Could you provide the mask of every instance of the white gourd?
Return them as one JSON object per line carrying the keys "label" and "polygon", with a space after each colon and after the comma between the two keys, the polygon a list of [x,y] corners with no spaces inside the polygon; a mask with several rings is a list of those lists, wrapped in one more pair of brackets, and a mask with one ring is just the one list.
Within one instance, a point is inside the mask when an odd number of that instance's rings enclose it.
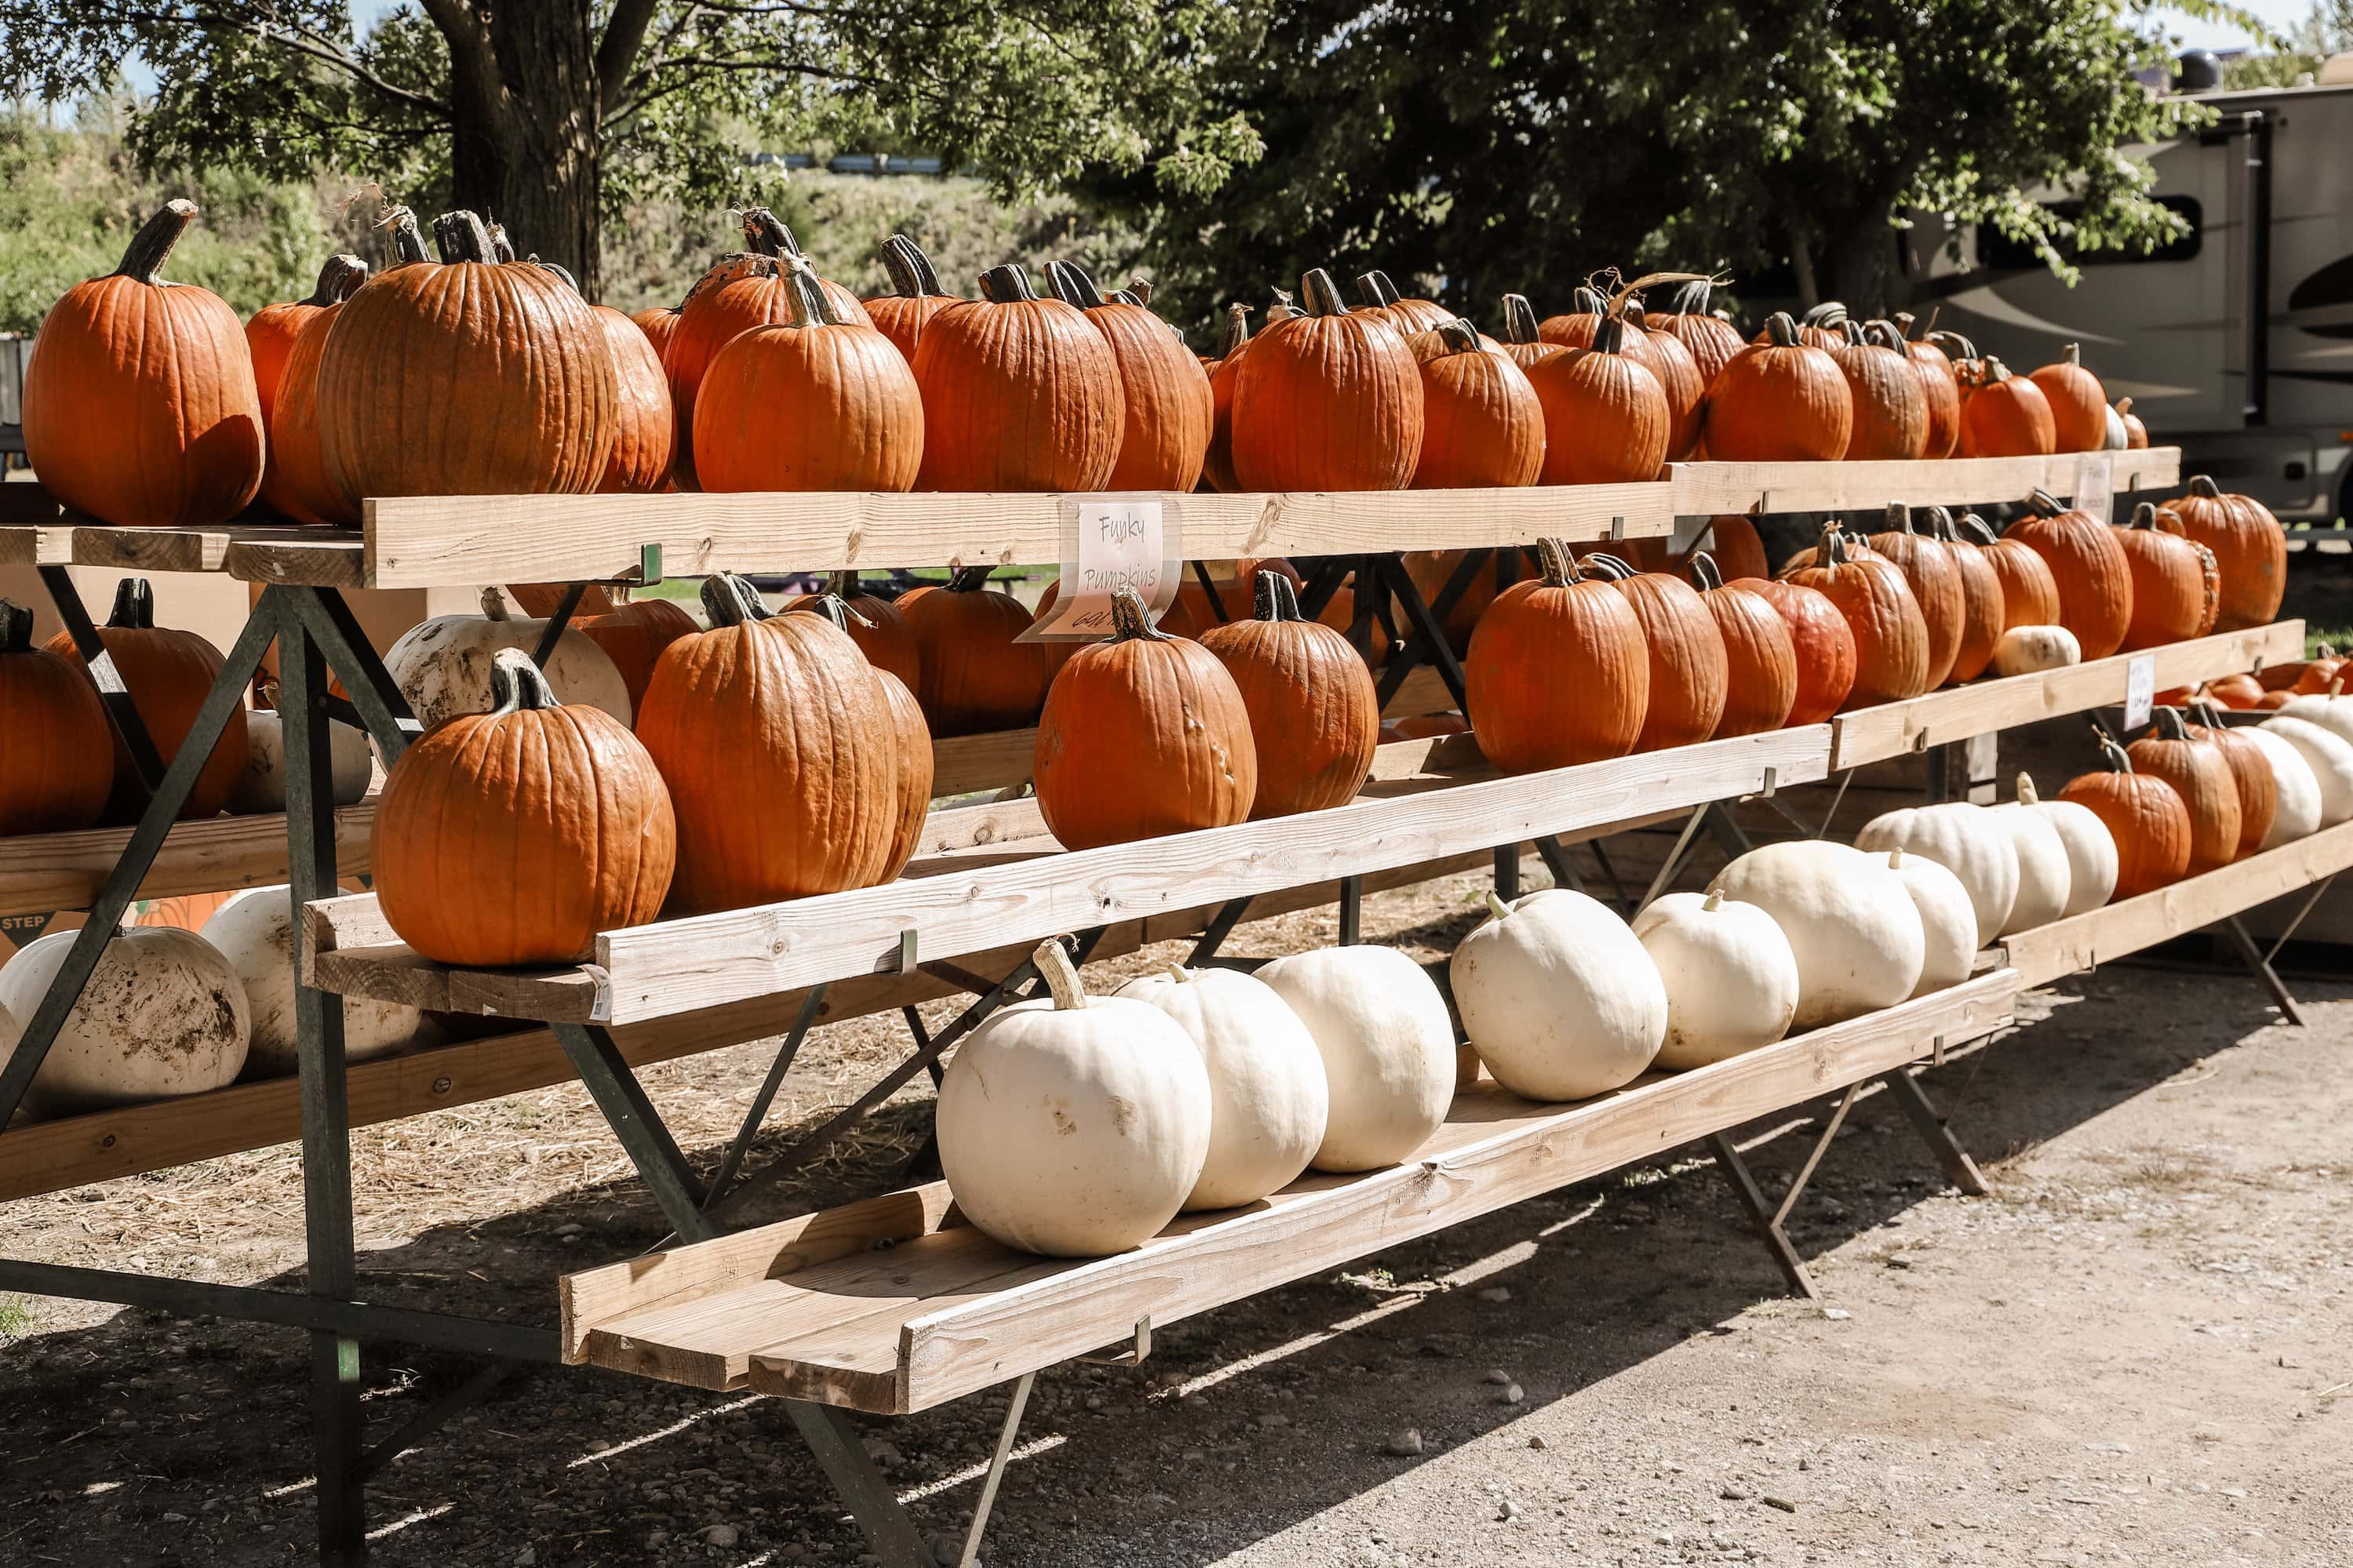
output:
{"label": "white gourd", "polygon": [[[35,1077],[26,1105],[37,1116],[67,1114],[193,1094],[226,1086],[236,1079],[247,1057],[250,1016],[242,984],[225,958],[194,932],[159,925],[125,930],[107,943],[89,983]],[[0,965],[0,1010],[27,1021],[62,967],[78,933],[70,931],[43,935]],[[18,1039],[13,1031],[5,1042],[12,1055]]]}
{"label": "white gourd", "polygon": [[[459,714],[486,712],[492,708],[490,668],[497,652],[511,647],[532,653],[545,629],[545,621],[512,616],[498,587],[487,587],[481,593],[482,615],[435,616],[403,634],[385,655],[385,668],[426,729]],[[562,704],[596,706],[628,725],[634,717],[626,681],[605,650],[575,626],[566,627],[543,671]]]}
{"label": "white gourd", "polygon": [[1656,967],[1667,995],[1667,1031],[1654,1065],[1677,1071],[1698,1068],[1772,1044],[1785,1037],[1797,1011],[1800,982],[1795,956],[1778,923],[1757,906],[1726,899],[1720,893],[1677,892],[1662,896],[1638,912],[1631,927]]}
{"label": "white gourd", "polygon": [[1665,1037],[1668,1000],[1662,983],[1641,942],[1616,913],[1587,894],[1546,888],[1509,904],[1489,893],[1490,919],[1464,938],[1451,960],[1451,984],[1466,1034],[1489,1073],[1505,1089],[1525,1099],[1547,1102],[1576,1100],[1611,1091],[1638,1078],[1656,1056]]}
{"label": "white gourd", "polygon": [[2279,709],[2277,715],[2303,720],[2317,725],[2353,745],[2353,698],[2333,693],[2309,693],[2294,697]]}
{"label": "white gourd", "polygon": [[1990,660],[1993,672],[2000,678],[2034,673],[2081,664],[2082,652],[2079,641],[2070,630],[2058,625],[2030,625],[2007,628],[1996,643]]}
{"label": "white gourd", "polygon": [[1253,1203],[1298,1179],[1324,1140],[1329,1104],[1323,1059],[1304,1025],[1272,989],[1250,974],[1220,968],[1189,970],[1172,964],[1166,973],[1133,979],[1114,995],[1147,1003],[1173,1019],[1200,1050],[1207,1069],[1211,1099],[1211,1132],[1204,1167],[1183,1207],[1188,1210],[1227,1208]]}
{"label": "white gourd", "polygon": [[2300,754],[2316,778],[2319,802],[2319,826],[2332,826],[2353,818],[2353,746],[2336,733],[2307,720],[2276,715],[2257,728],[2289,743]]}
{"label": "white gourd", "polygon": [[2113,450],[2123,450],[2129,448],[2129,433],[2122,416],[2113,405],[2105,409],[2103,449]]}
{"label": "white gourd", "polygon": [[[206,921],[199,934],[223,954],[245,987],[250,1016],[249,1047],[242,1076],[252,1079],[289,1076],[297,1071],[293,928],[288,887],[282,885],[241,891],[222,904]],[[346,1060],[364,1061],[390,1054],[415,1040],[425,1026],[421,1010],[403,1004],[349,996],[343,1001]]]}
{"label": "white gourd", "polygon": [[2322,805],[2320,784],[2314,770],[2298,749],[2276,734],[2266,733],[2260,726],[2238,729],[2237,732],[2257,743],[2271,770],[2275,787],[2276,805],[2273,821],[2259,848],[2264,851],[2316,832],[2321,825]]}
{"label": "white gourd", "polygon": [[[274,710],[256,709],[247,714],[248,753],[246,766],[232,792],[227,809],[237,815],[283,812],[286,807],[286,769],[281,715]],[[328,724],[332,796],[336,806],[358,804],[365,795],[373,778],[373,754],[366,734],[353,726],[331,720]]]}
{"label": "white gourd", "polygon": [[1977,951],[1975,910],[1967,890],[1950,869],[1924,857],[1899,849],[1887,851],[1879,857],[1901,879],[1921,921],[1924,942],[1924,966],[1911,995],[1918,996],[1958,984],[1970,976]]}
{"label": "white gourd", "polygon": [[1116,997],[1089,998],[1060,942],[1049,941],[1035,954],[1052,994],[1002,1008],[976,1028],[955,1053],[944,1073],[934,1116],[940,1157],[951,1193],[964,1215],[986,1235],[1013,1248],[1054,1257],[1092,1257],[1126,1251],[1153,1237],[1174,1217],[1199,1178],[1210,1141],[1211,1095],[1200,1052],[1174,1019],[1145,1002]]}
{"label": "white gourd", "polygon": [[1353,944],[1277,959],[1258,971],[1258,978],[1272,987],[1305,1025],[1324,1061],[1329,1100],[1325,1135],[1311,1163],[1317,1170],[1345,1173],[1392,1165],[1414,1154],[1443,1123],[1457,1076],[1454,1028],[1442,994],[1419,964],[1392,948]]}
{"label": "white gourd", "polygon": [[1989,946],[2005,928],[2019,892],[2020,867],[2010,836],[1988,808],[1963,801],[1890,811],[1869,822],[1855,838],[1856,848],[1875,853],[1900,847],[1932,859],[1952,870],[1969,892],[1978,918],[1978,944]]}
{"label": "white gourd", "polygon": [[2017,779],[2017,798],[2010,808],[2040,817],[2053,828],[2068,860],[2068,893],[2062,918],[2075,916],[2105,905],[2114,892],[2120,867],[2113,836],[2096,814],[2077,801],[2041,801],[2031,775],[2021,773]]}
{"label": "white gourd", "polygon": [[1803,1030],[1906,1001],[1919,980],[1925,961],[1925,934],[1911,896],[1894,872],[1865,852],[1829,841],[1799,840],[1764,846],[1740,856],[1717,875],[1708,890],[1761,908],[1785,933],[1799,968],[1799,999],[1792,1027]]}
{"label": "white gourd", "polygon": [[[2019,871],[2018,889],[2010,913],[1998,933],[2005,936],[2039,927],[2063,917],[2068,911],[2073,891],[2072,856],[2056,826],[2042,813],[2016,802],[1992,806],[1988,814],[2010,837]],[[2076,808],[2097,823],[2097,816],[2080,805]]]}

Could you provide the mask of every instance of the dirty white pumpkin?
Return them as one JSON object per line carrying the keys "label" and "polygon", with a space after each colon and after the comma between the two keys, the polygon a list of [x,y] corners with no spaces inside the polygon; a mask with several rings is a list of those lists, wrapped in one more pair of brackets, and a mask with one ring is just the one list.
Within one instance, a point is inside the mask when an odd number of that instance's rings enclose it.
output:
{"label": "dirty white pumpkin", "polygon": [[2332,732],[2353,745],[2353,696],[2325,693],[2307,693],[2292,698],[2277,710],[2279,715],[2306,721]]}
{"label": "dirty white pumpkin", "polygon": [[[37,1116],[68,1114],[204,1092],[233,1082],[245,1062],[249,1040],[249,1012],[243,985],[226,959],[195,933],[172,926],[127,929],[108,942],[85,989],[36,1075],[26,1104]],[[0,966],[0,1009],[28,1021],[65,962],[78,932],[61,931],[38,938]],[[12,1055],[18,1041],[13,1030],[6,1042]]]}
{"label": "dirty white pumpkin", "polygon": [[1774,1043],[1785,1036],[1796,1013],[1800,986],[1796,957],[1779,926],[1760,907],[1726,899],[1722,893],[1679,892],[1663,895],[1638,912],[1631,927],[1659,973],[1667,999],[1666,1031],[1655,1065],[1678,1071],[1702,1067]]}
{"label": "dirty white pumpkin", "polygon": [[1465,1033],[1488,1072],[1510,1092],[1538,1101],[1568,1101],[1605,1093],[1631,1081],[1649,1067],[1665,1038],[1669,998],[1641,941],[1614,911],[1585,893],[1548,888],[1507,903],[1489,892],[1490,919],[1462,940],[1450,962],[1451,984]]}
{"label": "dirty white pumpkin", "polygon": [[1133,979],[1114,994],[1155,1006],[1176,1022],[1200,1050],[1208,1073],[1211,1101],[1210,1141],[1202,1172],[1183,1206],[1187,1209],[1217,1209],[1250,1204],[1297,1180],[1324,1140],[1329,1104],[1323,1059],[1304,1025],[1273,989],[1250,974],[1220,968],[1190,970],[1171,964],[1166,972]]}
{"label": "dirty white pumpkin", "polygon": [[[243,1077],[258,1079],[292,1075],[298,1068],[292,921],[288,888],[281,885],[239,891],[213,913],[198,933],[226,958],[245,987],[250,1013],[250,1043]],[[358,1062],[390,1054],[415,1039],[423,1026],[423,1014],[413,1006],[373,999],[343,998],[345,1059]]]}
{"label": "dirty white pumpkin", "polygon": [[2095,813],[2077,801],[2041,801],[2032,778],[2022,772],[2016,782],[2017,799],[2007,809],[2040,818],[2053,828],[2068,862],[2068,889],[2062,917],[2073,917],[2104,906],[2113,894],[2118,875],[2118,856],[2112,834]]}
{"label": "dirty white pumpkin", "polygon": [[1948,868],[1922,856],[1896,848],[1880,857],[1902,881],[1920,920],[1923,935],[1923,968],[1912,994],[1915,997],[1957,984],[1969,977],[1977,951],[1975,909],[1964,886]]}
{"label": "dirty white pumpkin", "polygon": [[955,1054],[939,1089],[935,1124],[941,1162],[958,1208],[984,1233],[1010,1247],[1056,1258],[1102,1256],[1132,1249],[1158,1233],[1176,1215],[1202,1172],[1211,1136],[1211,1092],[1201,1053],[1173,1018],[1141,1000],[1088,996],[1060,942],[1049,941],[1035,954],[1052,994],[1004,1007],[976,1027]]}
{"label": "dirty white pumpkin", "polygon": [[[256,709],[247,715],[248,751],[247,763],[230,796],[228,810],[238,815],[281,812],[286,809],[286,762],[281,714],[271,709]],[[337,807],[358,804],[365,795],[373,778],[373,754],[366,734],[356,728],[335,721],[328,721],[332,797]]]}
{"label": "dirty white pumpkin", "polygon": [[2316,778],[2319,801],[2318,826],[2329,827],[2353,818],[2353,745],[2331,731],[2306,719],[2277,715],[2257,728],[2290,744],[2299,753]]}
{"label": "dirty white pumpkin", "polygon": [[1412,1155],[1442,1125],[1457,1076],[1454,1030],[1444,999],[1422,967],[1393,948],[1354,944],[1292,955],[1264,965],[1257,973],[1297,1015],[1315,1042],[1325,1069],[1329,1106],[1324,1137],[1311,1163],[1317,1170],[1344,1173],[1390,1166]]}
{"label": "dirty white pumpkin", "polygon": [[2298,749],[2278,735],[2266,733],[2260,726],[2239,729],[2238,732],[2257,743],[2270,769],[2275,786],[2276,805],[2273,821],[2259,848],[2266,851],[2316,831],[2321,824],[2321,790],[2316,773]]}
{"label": "dirty white pumpkin", "polygon": [[[2005,936],[2047,924],[2067,913],[2073,886],[2071,853],[2054,824],[2042,814],[2015,802],[1988,808],[1988,815],[2009,837],[2018,868],[2018,888],[2010,910],[1999,933]],[[2098,819],[2085,808],[2077,807],[2096,823]],[[2113,856],[2113,839],[2107,841]]]}
{"label": "dirty white pumpkin", "polygon": [[[449,615],[428,618],[401,636],[385,654],[385,666],[422,725],[427,729],[453,716],[491,710],[491,667],[496,653],[508,647],[533,653],[546,627],[543,620],[512,616],[498,587],[482,589],[480,616]],[[567,626],[543,671],[562,704],[596,706],[628,725],[633,715],[626,681],[608,654],[577,626]]]}
{"label": "dirty white pumpkin", "polygon": [[1937,862],[1955,873],[1968,891],[1977,914],[1978,947],[1989,945],[2006,926],[2019,893],[2020,868],[2010,834],[1990,810],[1972,803],[1952,802],[1891,811],[1869,822],[1855,838],[1856,848],[1877,853],[1900,847]]}
{"label": "dirty white pumpkin", "polygon": [[2058,625],[2031,625],[2007,628],[1996,643],[1990,660],[1995,675],[2004,677],[2034,673],[2081,664],[2082,647],[2073,632]]}
{"label": "dirty white pumpkin", "polygon": [[1921,921],[1902,879],[1881,860],[1854,847],[1825,841],[1805,840],[1766,845],[1740,856],[1717,875],[1708,890],[1762,909],[1784,932],[1799,967],[1799,996],[1792,1027],[1804,1030],[1901,1003],[1912,994],[1924,969],[1925,942]]}

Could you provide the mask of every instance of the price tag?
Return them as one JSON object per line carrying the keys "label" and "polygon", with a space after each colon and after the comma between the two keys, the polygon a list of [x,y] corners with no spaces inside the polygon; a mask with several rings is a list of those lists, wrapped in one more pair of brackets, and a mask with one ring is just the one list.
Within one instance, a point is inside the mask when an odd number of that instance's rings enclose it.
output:
{"label": "price tag", "polygon": [[2084,454],[2079,458],[2077,481],[2073,499],[2074,508],[2104,524],[2111,521],[2114,491],[2114,461],[2112,453],[2103,452]]}
{"label": "price tag", "polygon": [[1019,637],[1018,641],[1095,641],[1109,636],[1113,628],[1112,598],[1116,589],[1132,588],[1156,616],[1176,601],[1182,564],[1175,508],[1165,501],[1090,498],[1065,502],[1065,545],[1055,602],[1045,616]]}
{"label": "price tag", "polygon": [[2156,691],[2154,654],[2144,654],[2131,658],[2127,667],[2127,689],[2125,707],[2124,726],[2128,733],[2150,723]]}

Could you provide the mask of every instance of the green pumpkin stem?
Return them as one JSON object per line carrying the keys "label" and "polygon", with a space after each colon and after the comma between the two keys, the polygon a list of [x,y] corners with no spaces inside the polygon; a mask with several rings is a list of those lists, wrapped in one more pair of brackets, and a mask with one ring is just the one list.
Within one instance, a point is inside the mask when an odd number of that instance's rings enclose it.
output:
{"label": "green pumpkin stem", "polygon": [[794,324],[800,327],[842,325],[841,320],[828,298],[812,265],[803,256],[793,255],[782,259],[783,275],[794,300]]}
{"label": "green pumpkin stem", "polygon": [[1275,623],[1302,621],[1303,617],[1292,580],[1282,573],[1262,569],[1256,575],[1254,585],[1254,617],[1262,622]]}
{"label": "green pumpkin stem", "polygon": [[32,609],[0,596],[0,655],[20,654],[31,652],[31,635],[34,620]]}
{"label": "green pumpkin stem", "polygon": [[1372,270],[1359,276],[1356,280],[1358,294],[1367,307],[1384,307],[1395,303],[1401,296],[1384,272]]}
{"label": "green pumpkin stem", "polygon": [[2190,496],[2205,500],[2219,500],[2221,493],[2212,478],[2208,475],[2200,474],[2190,477],[2186,488]]}
{"label": "green pumpkin stem", "polygon": [[2160,705],[2154,710],[2154,730],[2161,739],[2187,742],[2189,738],[2181,712],[2174,707]]}
{"label": "green pumpkin stem", "polygon": [[1456,319],[1440,323],[1434,330],[1441,342],[1447,355],[1479,352],[1481,348],[1480,336],[1474,325],[1465,318]]}
{"label": "green pumpkin stem", "polygon": [[1788,312],[1777,311],[1767,318],[1765,330],[1769,345],[1781,348],[1798,346],[1800,342],[1797,324]]}
{"label": "green pumpkin stem", "polygon": [[1535,543],[1543,584],[1547,586],[1561,587],[1586,580],[1579,562],[1564,541],[1551,537],[1539,537]]}
{"label": "green pumpkin stem", "polygon": [[1886,531],[1915,535],[1918,531],[1915,525],[1913,510],[1906,502],[1892,501],[1886,504],[1884,514]]}
{"label": "green pumpkin stem", "polygon": [[1631,563],[1620,557],[1603,552],[1595,552],[1584,557],[1584,567],[1592,574],[1608,581],[1624,581],[1639,574]]}
{"label": "green pumpkin stem", "polygon": [[1160,631],[1153,623],[1146,606],[1133,588],[1124,586],[1113,591],[1112,605],[1114,629],[1109,641],[1147,640],[1157,641],[1176,640],[1169,634]]}
{"label": "green pumpkin stem", "polygon": [[1078,264],[1056,259],[1047,263],[1045,268],[1050,290],[1055,298],[1079,310],[1089,310],[1101,308],[1108,302],[1091,276]]}
{"label": "green pumpkin stem", "polygon": [[1998,542],[1998,537],[1984,518],[1972,511],[1960,516],[1956,524],[1957,531],[1981,546],[1989,546]]}
{"label": "green pumpkin stem", "polygon": [[179,239],[198,216],[199,210],[194,203],[184,198],[173,198],[143,223],[126,247],[115,275],[133,278],[142,283],[153,284],[161,281],[159,274]]}
{"label": "green pumpkin stem", "polygon": [[1711,592],[1724,587],[1724,580],[1719,567],[1710,553],[1704,551],[1697,551],[1690,556],[1686,563],[1698,587],[1704,592]]}
{"label": "green pumpkin stem", "polygon": [[520,711],[553,710],[562,706],[543,673],[533,662],[528,651],[518,648],[502,648],[494,655],[490,674],[493,706],[489,717],[499,718]]}
{"label": "green pumpkin stem", "polygon": [[1003,304],[1033,300],[1038,298],[1026,269],[1018,264],[1005,264],[988,269],[980,275],[978,281],[982,298],[993,303]]}
{"label": "green pumpkin stem", "polygon": [[757,590],[746,580],[733,574],[717,573],[704,580],[700,597],[712,629],[747,625],[769,618],[771,614]]}
{"label": "green pumpkin stem", "polygon": [[2154,503],[2145,500],[2137,502],[2131,516],[2122,526],[2129,530],[2149,531],[2155,528],[2157,508]]}
{"label": "green pumpkin stem", "polygon": [[154,595],[149,580],[139,577],[120,579],[107,625],[109,628],[152,629],[154,624]]}
{"label": "green pumpkin stem", "polygon": [[881,247],[882,259],[895,294],[903,298],[947,297],[926,254],[911,239],[902,235],[893,234]]}
{"label": "green pumpkin stem", "polygon": [[2025,505],[2037,516],[2045,518],[2054,517],[2066,510],[2051,492],[2038,488],[2031,490]]}
{"label": "green pumpkin stem", "polygon": [[495,259],[491,237],[481,218],[472,212],[460,209],[437,217],[432,226],[436,249],[443,265],[467,262],[490,263]]}
{"label": "green pumpkin stem", "polygon": [[1948,331],[1929,331],[1924,334],[1923,340],[1938,348],[1956,363],[1978,361],[1980,357],[1973,342],[1958,333]]}
{"label": "green pumpkin stem", "polygon": [[776,258],[801,255],[801,249],[788,226],[769,209],[764,206],[755,206],[743,211],[741,224],[747,249],[754,253]]}
{"label": "green pumpkin stem", "polygon": [[1597,328],[1590,348],[1593,352],[1608,354],[1621,354],[1625,353],[1625,323],[1620,318],[1609,317],[1604,319]]}
{"label": "green pumpkin stem", "polygon": [[1542,342],[1539,323],[1531,303],[1524,294],[1507,293],[1503,298],[1504,342],[1516,345],[1536,344]]}

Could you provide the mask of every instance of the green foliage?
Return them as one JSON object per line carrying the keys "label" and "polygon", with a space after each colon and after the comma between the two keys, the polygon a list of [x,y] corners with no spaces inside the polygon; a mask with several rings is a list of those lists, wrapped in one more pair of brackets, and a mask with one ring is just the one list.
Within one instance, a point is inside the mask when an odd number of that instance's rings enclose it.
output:
{"label": "green foliage", "polygon": [[2223,87],[2227,91],[2293,86],[2301,76],[2316,75],[2328,56],[2353,50],[2353,0],[2316,0],[2309,13],[2272,51],[2250,53],[2224,62]]}

